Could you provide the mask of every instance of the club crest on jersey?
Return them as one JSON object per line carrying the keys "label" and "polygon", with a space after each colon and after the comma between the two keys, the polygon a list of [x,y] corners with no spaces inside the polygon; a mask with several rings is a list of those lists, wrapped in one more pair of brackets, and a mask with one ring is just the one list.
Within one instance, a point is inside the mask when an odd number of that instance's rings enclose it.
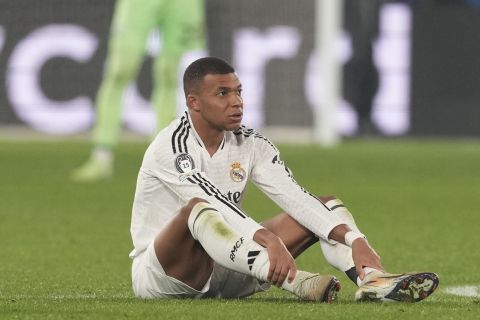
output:
{"label": "club crest on jersey", "polygon": [[244,169],[242,168],[240,163],[235,161],[231,165],[230,176],[233,181],[238,182],[242,182],[246,177],[246,173]]}
{"label": "club crest on jersey", "polygon": [[183,154],[178,155],[175,160],[175,166],[178,172],[181,173],[187,173],[193,170],[195,167],[194,161],[190,155],[185,153],[181,153]]}

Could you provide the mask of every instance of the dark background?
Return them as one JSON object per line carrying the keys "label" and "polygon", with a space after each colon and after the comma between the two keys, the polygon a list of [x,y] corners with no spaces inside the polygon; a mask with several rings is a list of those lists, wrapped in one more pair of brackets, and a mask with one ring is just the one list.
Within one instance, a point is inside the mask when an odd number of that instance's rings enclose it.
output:
{"label": "dark background", "polygon": [[[480,10],[477,6],[455,5],[448,1],[427,1],[422,5],[413,5],[413,14],[411,90],[411,135],[437,135],[480,136],[480,127],[477,123],[480,117]],[[308,57],[313,49],[314,1],[268,0],[264,1],[208,0],[206,4],[209,47],[210,53],[230,60],[232,53],[231,35],[236,28],[247,26],[253,26],[261,29],[280,24],[296,27],[303,35],[299,51],[294,58],[287,60],[277,59],[270,62],[266,70],[265,104],[266,125],[283,125],[298,126],[311,125],[312,115],[304,94],[304,74]],[[98,36],[99,46],[93,58],[84,65],[68,59],[57,58],[49,61],[41,71],[41,85],[48,96],[56,100],[68,99],[79,94],[85,94],[94,98],[101,79],[111,18],[113,12],[114,0],[47,0],[43,1],[29,0],[2,0],[0,6],[0,24],[4,29],[6,37],[3,49],[0,53],[0,124],[20,123],[11,109],[5,93],[5,77],[8,60],[18,41],[37,28],[50,23],[72,23],[84,26]],[[151,90],[151,58],[146,60],[139,77],[139,90],[147,98]]]}
{"label": "dark background", "polygon": [[476,136],[480,135],[480,7],[472,7],[457,5],[440,5],[431,7],[419,6],[414,12],[414,22],[411,91],[411,130],[412,134],[431,135],[457,135]]}

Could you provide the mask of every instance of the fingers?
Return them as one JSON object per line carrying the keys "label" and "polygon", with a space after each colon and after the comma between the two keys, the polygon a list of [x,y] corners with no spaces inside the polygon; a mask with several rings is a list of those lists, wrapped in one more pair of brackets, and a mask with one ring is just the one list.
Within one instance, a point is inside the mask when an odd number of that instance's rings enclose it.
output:
{"label": "fingers", "polygon": [[385,269],[381,263],[381,257],[372,249],[376,257],[376,265],[377,266],[373,267],[379,270],[385,272]]}
{"label": "fingers", "polygon": [[276,261],[272,259],[270,259],[269,274],[268,272],[267,280],[270,282],[272,282],[272,278],[273,278],[276,266]]}
{"label": "fingers", "polygon": [[273,273],[273,274],[272,278],[270,282],[274,285],[278,286],[279,287],[282,285],[286,278],[288,274],[289,270],[288,266],[284,265],[279,265],[275,270]]}
{"label": "fingers", "polygon": [[294,279],[296,275],[297,271],[296,265],[294,262],[293,267],[294,268],[291,268],[288,274],[288,279],[287,279],[289,283],[293,283],[292,282]]}
{"label": "fingers", "polygon": [[356,271],[358,276],[361,280],[363,280],[365,276],[365,272],[363,268],[363,266],[359,265],[354,266],[356,267]]}
{"label": "fingers", "polygon": [[384,272],[384,268],[380,261],[380,256],[370,247],[366,241],[355,241],[352,247],[352,257],[354,261],[357,273],[360,279],[363,280],[365,276],[364,268],[367,267],[373,268]]}
{"label": "fingers", "polygon": [[370,267],[381,271],[385,271],[380,261],[380,257],[372,248],[372,255],[370,256],[366,255],[365,258],[365,260],[363,264],[364,267]]}
{"label": "fingers", "polygon": [[295,276],[297,271],[295,261],[290,253],[283,243],[280,238],[276,237],[274,241],[267,247],[270,265],[268,273],[267,280],[272,284],[277,286],[281,286],[288,277],[289,283],[293,280]]}
{"label": "fingers", "polygon": [[270,261],[270,266],[269,273],[267,278],[270,283],[279,287],[283,284],[283,282],[287,279],[290,284],[293,281],[296,275],[297,271],[296,265],[294,259],[287,259],[287,261],[283,260],[283,264],[281,261]]}

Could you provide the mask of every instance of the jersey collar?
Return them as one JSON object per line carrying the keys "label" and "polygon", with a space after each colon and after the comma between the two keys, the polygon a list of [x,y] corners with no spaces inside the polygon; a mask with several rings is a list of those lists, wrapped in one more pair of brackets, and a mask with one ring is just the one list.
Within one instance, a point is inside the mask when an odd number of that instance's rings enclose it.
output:
{"label": "jersey collar", "polygon": [[[203,148],[204,149],[206,149],[202,140],[196,131],[192,121],[190,115],[188,111],[185,111],[185,114],[187,119],[189,123],[195,139],[199,146]],[[225,132],[222,141],[218,150],[223,150],[224,147],[226,142],[226,134]]]}

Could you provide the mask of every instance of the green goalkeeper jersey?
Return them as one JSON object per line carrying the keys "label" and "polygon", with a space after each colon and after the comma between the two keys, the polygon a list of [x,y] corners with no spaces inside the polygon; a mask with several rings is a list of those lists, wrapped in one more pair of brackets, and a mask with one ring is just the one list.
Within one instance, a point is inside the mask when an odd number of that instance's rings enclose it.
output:
{"label": "green goalkeeper jersey", "polygon": [[161,129],[173,120],[176,116],[176,88],[178,67],[182,56],[186,51],[205,48],[204,21],[204,4],[202,0],[117,0],[111,30],[107,59],[106,71],[97,96],[97,120],[94,132],[94,143],[98,146],[112,147],[116,145],[121,127],[122,99],[125,89],[135,79],[144,60],[148,35],[152,29],[157,28],[162,32],[162,43],[160,55],[155,59],[152,72],[154,80],[152,96],[152,103],[155,109],[157,130]]}

